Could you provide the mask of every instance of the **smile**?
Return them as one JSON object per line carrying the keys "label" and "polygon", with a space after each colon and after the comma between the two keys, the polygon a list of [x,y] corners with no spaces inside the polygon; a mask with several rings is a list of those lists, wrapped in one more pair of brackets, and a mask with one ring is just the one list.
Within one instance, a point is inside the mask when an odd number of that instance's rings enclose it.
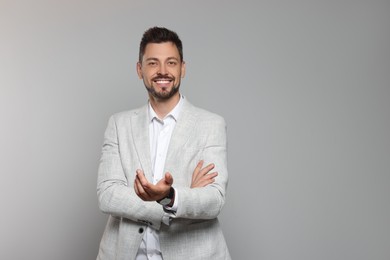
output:
{"label": "smile", "polygon": [[171,82],[172,82],[172,80],[168,80],[164,79],[165,80],[157,80],[153,81],[156,82],[158,84],[167,84]]}

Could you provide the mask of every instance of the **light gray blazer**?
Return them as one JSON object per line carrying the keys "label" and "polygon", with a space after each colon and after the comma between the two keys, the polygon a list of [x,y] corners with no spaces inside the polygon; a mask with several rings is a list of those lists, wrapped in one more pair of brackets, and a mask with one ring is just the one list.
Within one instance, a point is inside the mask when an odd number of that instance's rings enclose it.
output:
{"label": "light gray blazer", "polygon": [[[172,135],[168,150],[164,172],[170,172],[174,180],[173,185],[179,194],[177,215],[168,226],[162,223],[164,212],[163,207],[155,202],[144,202],[136,195],[133,187],[136,169],[143,169],[146,177],[152,182],[152,171],[149,140],[148,105],[135,110],[115,114],[110,119],[105,134],[98,174],[97,190],[99,206],[103,212],[110,214],[101,242],[97,259],[108,260],[129,260],[134,259],[141,242],[146,226],[159,230],[160,245],[164,260],[188,260],[192,259],[211,260],[222,260],[231,259],[217,217],[223,207],[228,179],[227,167],[226,126],[224,119],[217,115],[195,107],[185,100],[183,106]],[[200,188],[190,189],[191,179],[195,167],[200,160],[204,160],[204,166],[210,163],[214,163],[218,176],[213,184]]]}

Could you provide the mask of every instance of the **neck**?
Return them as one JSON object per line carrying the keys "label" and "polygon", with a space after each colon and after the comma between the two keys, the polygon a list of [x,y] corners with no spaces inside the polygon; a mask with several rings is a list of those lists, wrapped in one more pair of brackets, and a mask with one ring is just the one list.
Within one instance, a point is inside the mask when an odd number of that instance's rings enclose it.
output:
{"label": "neck", "polygon": [[177,105],[180,100],[180,95],[178,91],[176,94],[167,100],[164,100],[158,99],[150,95],[149,96],[149,100],[153,109],[156,113],[159,118],[162,119],[171,111],[172,111],[175,106]]}

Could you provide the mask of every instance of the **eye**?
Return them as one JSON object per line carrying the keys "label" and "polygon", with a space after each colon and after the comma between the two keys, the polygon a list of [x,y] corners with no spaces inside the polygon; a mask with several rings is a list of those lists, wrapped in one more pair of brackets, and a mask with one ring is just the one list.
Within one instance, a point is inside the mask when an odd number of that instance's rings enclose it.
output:
{"label": "eye", "polygon": [[151,61],[147,63],[149,67],[150,66],[156,66],[157,64],[157,62],[153,61]]}
{"label": "eye", "polygon": [[174,66],[178,63],[175,61],[168,61],[168,63],[167,64],[171,66]]}

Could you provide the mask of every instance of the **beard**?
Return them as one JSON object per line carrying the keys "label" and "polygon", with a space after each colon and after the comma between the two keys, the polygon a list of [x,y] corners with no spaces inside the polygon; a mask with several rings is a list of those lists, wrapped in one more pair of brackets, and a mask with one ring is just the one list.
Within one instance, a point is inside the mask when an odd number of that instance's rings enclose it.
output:
{"label": "beard", "polygon": [[153,85],[148,86],[144,80],[144,83],[145,87],[150,95],[159,100],[168,100],[172,97],[179,91],[180,85],[180,80],[177,85],[172,87],[170,91],[164,90],[160,92],[157,91],[155,87],[153,87]]}

